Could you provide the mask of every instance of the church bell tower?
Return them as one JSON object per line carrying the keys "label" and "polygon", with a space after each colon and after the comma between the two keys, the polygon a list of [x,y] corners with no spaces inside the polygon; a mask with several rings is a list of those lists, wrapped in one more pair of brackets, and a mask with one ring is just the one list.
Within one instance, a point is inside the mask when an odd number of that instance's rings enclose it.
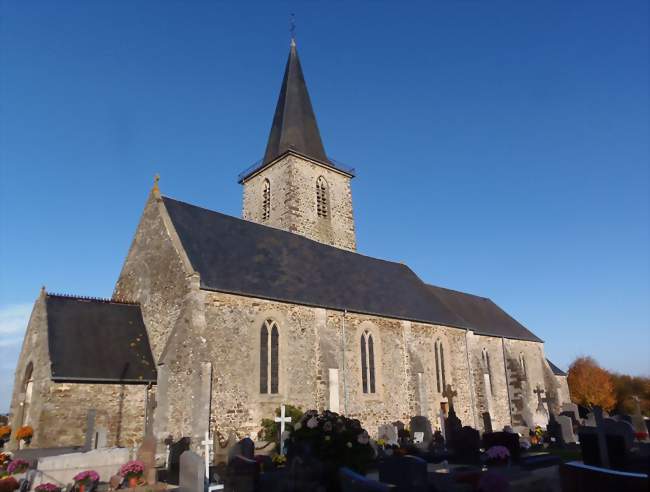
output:
{"label": "church bell tower", "polygon": [[326,155],[304,78],[294,39],[291,39],[289,55],[266,149],[263,159],[239,175],[239,182],[244,185],[243,202],[243,218],[255,222],[299,234],[316,241],[352,251],[356,250],[356,242],[351,190],[351,180],[354,176],[354,171],[336,163]]}

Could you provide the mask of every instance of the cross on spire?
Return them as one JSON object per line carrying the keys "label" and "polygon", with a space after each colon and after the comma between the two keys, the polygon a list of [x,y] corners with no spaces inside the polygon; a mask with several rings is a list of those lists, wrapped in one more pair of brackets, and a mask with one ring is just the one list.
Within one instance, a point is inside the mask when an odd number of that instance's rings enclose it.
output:
{"label": "cross on spire", "polygon": [[291,12],[290,16],[289,25],[289,29],[291,36],[291,41],[292,45],[295,45],[295,30],[296,26],[295,21],[295,14]]}

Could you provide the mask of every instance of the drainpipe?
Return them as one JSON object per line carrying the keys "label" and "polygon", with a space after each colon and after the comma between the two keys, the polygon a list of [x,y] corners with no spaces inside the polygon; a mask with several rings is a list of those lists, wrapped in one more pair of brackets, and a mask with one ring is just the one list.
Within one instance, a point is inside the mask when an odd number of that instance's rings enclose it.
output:
{"label": "drainpipe", "polygon": [[504,337],[501,337],[502,345],[502,352],[503,356],[504,368],[506,379],[506,385],[508,401],[508,407],[510,419],[510,426],[513,427],[512,409],[512,405],[509,384],[509,377],[508,373],[506,356],[505,349]]}
{"label": "drainpipe", "polygon": [[342,374],[344,395],[344,413],[347,417],[348,413],[348,389],[347,385],[346,364],[345,350],[346,332],[346,321],[347,309],[344,309],[343,315],[342,328],[341,350],[342,356]]}
{"label": "drainpipe", "polygon": [[474,428],[478,428],[477,418],[476,417],[476,411],[474,399],[474,391],[475,391],[471,366],[468,348],[468,334],[469,330],[466,330],[466,334],[465,338],[466,344],[466,356],[470,381],[470,397],[471,401],[472,415],[474,423]]}

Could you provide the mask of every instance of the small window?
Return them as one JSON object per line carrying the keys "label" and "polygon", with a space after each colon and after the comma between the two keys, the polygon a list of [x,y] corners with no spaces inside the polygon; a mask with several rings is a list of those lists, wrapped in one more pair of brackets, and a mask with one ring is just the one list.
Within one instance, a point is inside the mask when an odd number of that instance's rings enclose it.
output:
{"label": "small window", "polygon": [[366,330],[361,336],[360,344],[361,354],[362,389],[364,394],[372,394],[376,393],[375,373],[374,352],[374,345],[373,336]]}
{"label": "small window", "polygon": [[483,348],[482,355],[483,361],[484,373],[488,375],[490,390],[493,395],[493,385],[489,353],[486,348]]}
{"label": "small window", "polygon": [[524,378],[528,377],[527,376],[527,371],[525,358],[523,353],[521,353],[519,359],[522,373]]}
{"label": "small window", "polygon": [[271,192],[270,183],[268,179],[264,179],[263,191],[262,214],[262,220],[268,220],[270,216],[270,212]]}
{"label": "small window", "polygon": [[444,356],[444,350],[443,345],[441,340],[437,340],[434,345],[436,373],[436,386],[439,394],[445,391],[446,385],[446,378]]}
{"label": "small window", "polygon": [[279,333],[277,323],[269,319],[264,322],[260,330],[260,393],[265,394],[277,394],[279,391]]}
{"label": "small window", "polygon": [[318,217],[323,218],[328,218],[329,214],[328,192],[328,188],[327,183],[321,175],[317,180],[316,187],[317,209],[317,213]]}

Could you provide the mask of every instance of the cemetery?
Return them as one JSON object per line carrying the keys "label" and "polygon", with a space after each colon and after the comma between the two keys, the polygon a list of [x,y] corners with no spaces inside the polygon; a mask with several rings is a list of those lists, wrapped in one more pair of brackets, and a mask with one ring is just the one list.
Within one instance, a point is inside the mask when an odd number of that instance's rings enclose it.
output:
{"label": "cemetery", "polygon": [[[448,414],[441,413],[434,420],[418,414],[405,422],[398,421],[382,424],[376,429],[365,429],[361,421],[329,411],[302,410],[289,405],[281,405],[256,436],[212,436],[207,432],[199,443],[186,436],[178,441],[167,440],[163,457],[156,453],[156,439],[144,430],[142,444],[137,448],[107,447],[90,421],[84,445],[71,448],[31,448],[28,437],[20,437],[20,449],[0,453],[0,492],[73,492],[99,492],[124,489],[139,491],[177,490],[187,492],[324,491],[509,491],[524,490],[570,492],[620,490],[648,491],[650,464],[649,420],[639,414],[609,416],[596,406],[587,414],[575,404],[565,404],[557,416],[550,410],[547,425],[531,427],[528,433],[516,432],[510,427],[482,432],[462,423],[455,413],[453,387],[446,388],[450,404]],[[19,435],[30,436],[27,428]],[[486,413],[483,420],[490,422],[490,416]]]}

